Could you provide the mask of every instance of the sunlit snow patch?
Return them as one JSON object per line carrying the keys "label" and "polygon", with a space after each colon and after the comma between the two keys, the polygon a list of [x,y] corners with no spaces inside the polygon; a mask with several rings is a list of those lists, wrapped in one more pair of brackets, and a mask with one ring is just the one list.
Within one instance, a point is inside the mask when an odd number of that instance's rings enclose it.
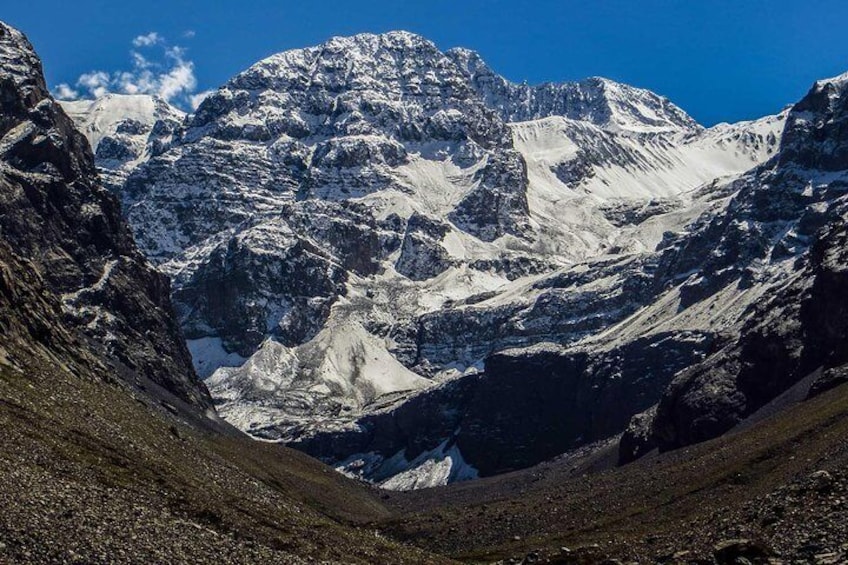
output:
{"label": "sunlit snow patch", "polygon": [[439,486],[478,478],[478,471],[465,461],[458,446],[454,444],[449,447],[447,440],[433,449],[422,453],[410,461],[406,458],[406,453],[404,449],[387,459],[375,453],[359,454],[354,455],[337,465],[336,469],[346,475],[369,481],[387,490],[414,490]]}
{"label": "sunlit snow patch", "polygon": [[187,340],[187,345],[191,355],[195,369],[198,374],[202,379],[206,379],[214,373],[219,367],[237,367],[242,365],[247,359],[235,353],[228,353],[223,346],[221,339],[216,337],[206,337],[201,339]]}

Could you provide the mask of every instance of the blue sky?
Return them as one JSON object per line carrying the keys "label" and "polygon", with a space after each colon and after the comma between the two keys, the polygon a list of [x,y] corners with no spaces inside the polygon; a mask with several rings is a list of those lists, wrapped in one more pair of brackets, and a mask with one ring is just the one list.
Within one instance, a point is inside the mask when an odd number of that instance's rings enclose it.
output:
{"label": "blue sky", "polygon": [[[541,82],[579,79],[597,74],[653,90],[670,98],[704,124],[758,117],[773,112],[803,96],[814,80],[848,72],[848,47],[843,26],[848,19],[848,2],[832,0],[750,0],[698,2],[693,0],[597,0],[593,1],[441,0],[416,1],[256,0],[201,2],[184,0],[148,1],[42,0],[38,2],[7,1],[0,17],[25,32],[41,54],[50,87],[64,83],[81,96],[99,85],[106,89],[133,88],[171,92],[174,100],[187,105],[193,95],[215,87],[259,59],[281,50],[318,44],[331,36],[404,29],[425,35],[443,49],[461,45],[479,51],[494,69],[513,81]],[[138,36],[147,36],[149,41],[133,42]]]}

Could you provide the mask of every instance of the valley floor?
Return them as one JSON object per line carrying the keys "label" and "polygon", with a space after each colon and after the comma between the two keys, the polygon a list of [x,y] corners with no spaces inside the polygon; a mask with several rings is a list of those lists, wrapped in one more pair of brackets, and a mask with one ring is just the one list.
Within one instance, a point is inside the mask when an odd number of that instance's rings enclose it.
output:
{"label": "valley floor", "polygon": [[393,494],[389,501],[397,515],[384,529],[389,535],[464,561],[487,562],[512,558],[541,563],[599,562],[611,558],[634,562],[711,563],[717,548],[726,547],[724,555],[748,556],[752,562],[797,563],[845,563],[848,558],[848,427],[848,386],[844,386],[756,422],[724,437],[675,452],[650,456],[622,468],[594,473],[593,468],[605,464],[603,450],[582,461],[554,461],[526,471],[429,490]]}
{"label": "valley floor", "polygon": [[439,488],[403,493],[382,492],[347,479],[300,453],[233,435],[226,429],[204,431],[119,386],[70,375],[47,364],[35,362],[24,374],[5,367],[0,374],[0,475],[0,561],[15,563],[274,563],[297,563],[307,559],[347,563],[539,562],[590,563],[612,558],[637,562],[709,562],[716,546],[731,540],[751,540],[747,547],[737,542],[726,551],[783,562],[838,563],[848,558],[848,443],[848,386],[843,386],[714,441],[664,455],[649,456],[624,468],[594,472],[608,463],[604,449],[585,459],[561,459],[521,472]]}
{"label": "valley floor", "polygon": [[374,490],[347,479],[306,456],[275,445],[256,442],[227,427],[209,430],[169,413],[168,407],[116,385],[74,376],[35,359],[24,373],[0,365],[0,556],[0,563],[302,563],[319,561],[334,563],[444,563],[450,560],[386,539],[366,524],[382,521],[390,516]]}

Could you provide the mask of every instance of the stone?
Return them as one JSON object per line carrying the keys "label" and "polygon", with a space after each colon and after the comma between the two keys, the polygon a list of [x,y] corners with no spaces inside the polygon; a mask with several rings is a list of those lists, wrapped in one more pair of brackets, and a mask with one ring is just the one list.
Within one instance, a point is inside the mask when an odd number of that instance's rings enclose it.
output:
{"label": "stone", "polygon": [[735,565],[763,563],[772,556],[772,552],[762,544],[748,539],[731,539],[720,542],[713,547],[713,556],[719,565]]}

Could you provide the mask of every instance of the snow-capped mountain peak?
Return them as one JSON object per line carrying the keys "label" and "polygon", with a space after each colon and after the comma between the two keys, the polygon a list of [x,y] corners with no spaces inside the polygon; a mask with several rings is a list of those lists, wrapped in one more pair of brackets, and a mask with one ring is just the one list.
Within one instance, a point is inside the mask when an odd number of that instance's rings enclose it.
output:
{"label": "snow-capped mountain peak", "polygon": [[815,83],[815,88],[819,89],[827,87],[827,85],[840,86],[845,85],[848,81],[848,71],[839,75],[834,76],[829,78],[817,80]]}
{"label": "snow-capped mountain peak", "polygon": [[361,34],[349,37],[334,37],[319,46],[285,51],[263,59],[229,80],[223,89],[255,91],[271,90],[284,93],[288,88],[320,90],[330,93],[348,91],[372,90],[399,95],[421,94],[421,89],[444,83],[459,74],[446,58],[433,43],[418,35],[403,30],[380,34]]}
{"label": "snow-capped mountain peak", "polygon": [[486,101],[488,106],[496,109],[507,122],[518,122],[556,116],[589,122],[613,131],[639,133],[669,133],[698,131],[702,129],[699,124],[681,109],[664,97],[647,90],[630,86],[602,77],[591,77],[575,82],[551,82],[535,85],[513,83],[499,75],[485,63],[479,53],[463,48],[455,48],[446,52],[467,75],[477,91]]}
{"label": "snow-capped mountain peak", "polygon": [[109,93],[95,100],[60,101],[61,106],[87,137],[96,157],[97,165],[105,184],[113,190],[119,189],[133,170],[140,164],[161,153],[170,145],[186,117],[185,113],[156,96],[141,94],[134,95]]}
{"label": "snow-capped mountain peak", "polygon": [[[474,51],[456,49],[443,54],[431,41],[405,31],[330,39],[322,45],[275,54],[239,73],[209,97],[175,131],[161,151],[147,153],[120,186],[125,211],[141,249],[173,279],[173,297],[198,370],[206,377],[223,415],[256,437],[292,441],[350,428],[357,419],[458,377],[470,377],[488,368],[485,359],[501,349],[551,342],[570,344],[633,313],[650,292],[647,276],[638,269],[671,234],[682,232],[699,215],[727,202],[729,178],[769,159],[777,152],[784,116],[706,130],[662,96],[602,78],[532,87],[512,83],[494,73]],[[437,444],[405,453],[402,459],[411,465],[422,452],[458,460],[476,453],[456,450],[443,436]]]}
{"label": "snow-capped mountain peak", "polygon": [[125,94],[109,93],[95,100],[60,101],[67,114],[74,119],[91,142],[92,148],[96,153],[100,142],[104,137],[114,134],[122,122],[134,121],[139,123],[144,128],[153,126],[156,121],[164,119],[181,122],[186,114],[157,96],[142,94]]}

